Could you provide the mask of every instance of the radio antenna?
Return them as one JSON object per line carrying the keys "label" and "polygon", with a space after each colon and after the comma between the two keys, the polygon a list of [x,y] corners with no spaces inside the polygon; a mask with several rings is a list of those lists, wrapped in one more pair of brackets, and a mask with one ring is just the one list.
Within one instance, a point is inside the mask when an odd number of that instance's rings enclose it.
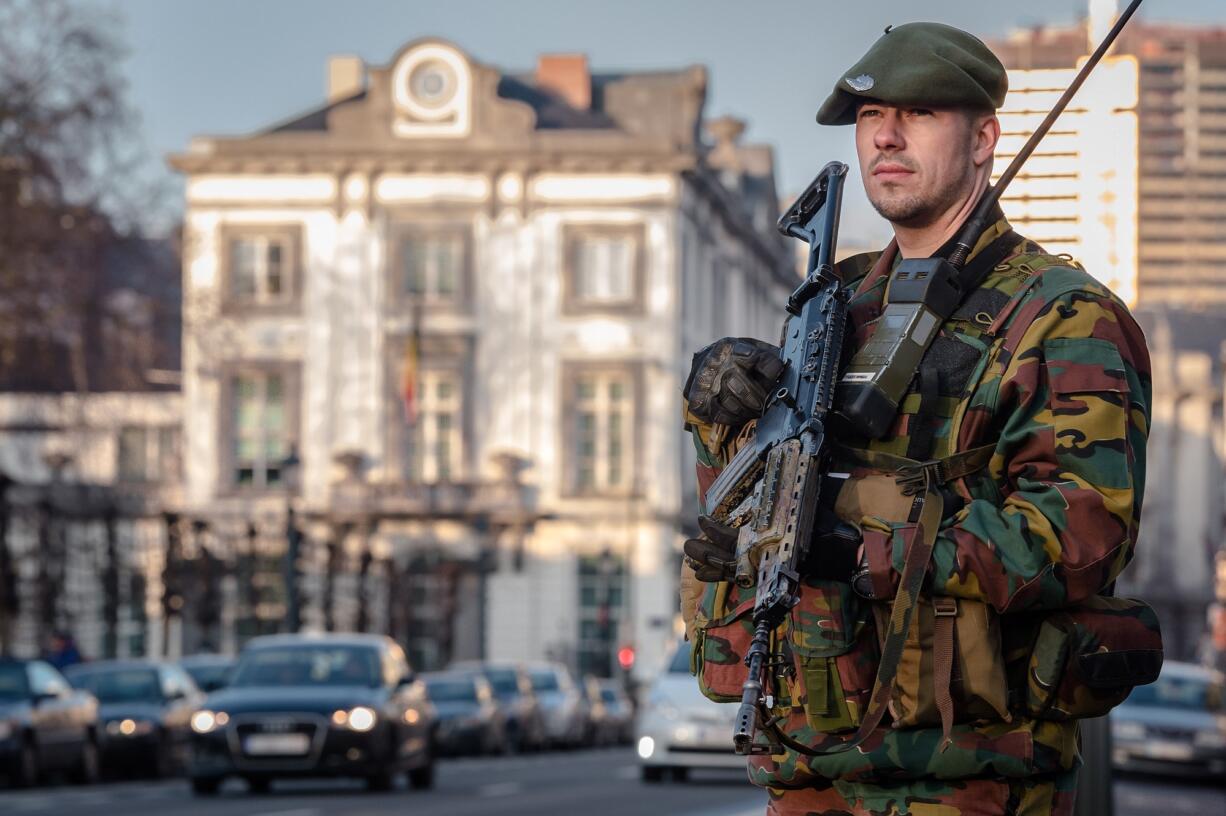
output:
{"label": "radio antenna", "polygon": [[1141,4],[1142,0],[1133,0],[1120,17],[1045,118],[1002,174],[996,185],[990,186],[960,233],[949,261],[956,269],[964,266],[974,246],[987,225],[987,220],[1008,186],[1062,113],[1093,70],[1113,44],[1129,20]]}

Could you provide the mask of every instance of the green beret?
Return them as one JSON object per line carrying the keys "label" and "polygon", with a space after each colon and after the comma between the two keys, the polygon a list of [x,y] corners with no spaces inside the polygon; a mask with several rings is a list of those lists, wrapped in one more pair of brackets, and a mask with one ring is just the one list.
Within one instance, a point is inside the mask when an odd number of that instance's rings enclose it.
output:
{"label": "green beret", "polygon": [[885,32],[859,61],[843,74],[817,113],[817,121],[824,125],[854,124],[857,103],[868,98],[892,105],[921,105],[993,109],[1000,108],[1008,89],[1007,73],[1001,62],[981,40],[962,30],[940,23],[916,22],[887,28]]}

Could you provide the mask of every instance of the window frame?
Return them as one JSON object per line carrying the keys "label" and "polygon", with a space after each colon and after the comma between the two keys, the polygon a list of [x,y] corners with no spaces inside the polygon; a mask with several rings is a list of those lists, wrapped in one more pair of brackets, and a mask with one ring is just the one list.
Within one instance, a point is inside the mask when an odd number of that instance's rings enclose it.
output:
{"label": "window frame", "polygon": [[[173,483],[179,481],[177,472],[180,459],[180,442],[181,438],[179,426],[168,424],[142,425],[125,424],[119,427],[116,435],[115,456],[115,474],[117,482],[129,484]],[[144,454],[139,475],[126,473],[124,467],[124,435],[131,432],[140,432],[143,439]]]}
{"label": "window frame", "polygon": [[286,439],[291,448],[300,445],[300,415],[301,389],[300,369],[298,365],[284,362],[228,362],[221,367],[221,395],[219,417],[220,431],[218,492],[224,495],[239,495],[282,494],[296,492],[298,486],[288,484],[283,478],[279,484],[270,486],[266,482],[248,485],[240,484],[237,475],[237,428],[235,423],[236,397],[235,380],[241,376],[258,375],[265,378],[271,375],[282,376],[285,395]]}
{"label": "window frame", "polygon": [[[475,248],[472,222],[468,220],[395,220],[389,231],[388,263],[386,284],[389,296],[386,301],[393,306],[418,305],[427,306],[433,310],[460,312],[471,311],[473,284],[473,256]],[[428,290],[423,294],[412,294],[405,290],[405,245],[407,241],[438,236],[459,237],[461,251],[461,260],[457,271],[455,293],[448,297],[440,297]]]}
{"label": "window frame", "polygon": [[[568,316],[598,315],[640,316],[646,314],[646,262],[647,258],[646,225],[641,222],[623,224],[619,223],[571,223],[562,225],[562,280],[561,313]],[[580,247],[586,239],[630,238],[632,245],[632,267],[630,273],[631,292],[629,299],[616,301],[590,301],[580,297],[578,284]]]}
{"label": "window frame", "polygon": [[[304,286],[304,232],[301,224],[287,223],[261,223],[257,224],[225,224],[220,227],[219,234],[220,247],[219,266],[221,273],[219,277],[221,310],[223,314],[280,313],[293,313],[301,309]],[[287,257],[283,262],[283,279],[289,291],[285,297],[272,301],[240,297],[234,292],[235,274],[232,245],[235,240],[284,239]]]}
{"label": "window frame", "polygon": [[[642,433],[639,420],[644,416],[644,397],[642,363],[625,361],[621,363],[564,361],[562,365],[558,408],[561,421],[561,462],[562,470],[561,495],[570,498],[621,498],[638,496],[639,474],[642,458]],[[593,375],[607,384],[612,377],[622,378],[631,392],[627,395],[628,417],[622,443],[624,449],[621,464],[625,474],[623,485],[612,486],[598,478],[594,487],[584,487],[579,484],[578,429],[576,423],[578,402],[576,391],[580,380]],[[607,432],[607,425],[597,429],[597,439],[604,437]],[[601,458],[598,447],[597,460]]]}
{"label": "window frame", "polygon": [[[471,363],[473,350],[471,338],[446,335],[423,335],[419,337],[418,358],[417,423],[411,429],[404,420],[401,388],[404,351],[408,338],[405,332],[386,335],[386,442],[390,454],[389,463],[396,478],[405,484],[462,484],[475,473],[472,461],[472,409]],[[452,377],[455,383],[456,421],[452,431],[457,444],[452,456],[453,471],[445,482],[437,478],[437,464],[422,468],[420,480],[414,472],[414,465],[408,455],[408,434],[420,434],[429,399],[422,385],[427,378],[441,374]],[[424,478],[427,473],[433,474],[435,478]]]}

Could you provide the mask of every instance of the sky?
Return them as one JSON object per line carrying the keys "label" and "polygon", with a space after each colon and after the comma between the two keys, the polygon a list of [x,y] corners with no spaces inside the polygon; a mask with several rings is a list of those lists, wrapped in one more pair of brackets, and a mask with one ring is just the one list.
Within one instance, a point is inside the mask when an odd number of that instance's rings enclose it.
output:
{"label": "sky", "polygon": [[[150,175],[169,178],[169,213],[149,214],[149,225],[166,225],[182,212],[182,182],[165,165],[165,155],[184,151],[192,135],[242,135],[322,104],[328,56],[353,53],[370,64],[385,65],[404,44],[427,35],[451,40],[477,61],[511,71],[531,71],[539,53],[583,52],[594,72],[706,65],[708,73],[707,117],[731,114],[749,121],[745,141],[771,144],[775,149],[780,195],[796,194],[826,162],[836,159],[855,165],[851,129],[819,127],[813,114],[838,77],[869,47],[886,25],[926,19],[957,25],[987,39],[1018,27],[1067,24],[1085,15],[1088,0],[876,0],[869,2],[838,0],[434,0],[86,0],[84,4],[117,13],[128,48],[125,71],[130,99],[140,116]],[[1137,18],[1155,21],[1226,25],[1226,0],[1144,0]],[[866,203],[858,179],[850,180],[842,231],[844,242],[879,243],[889,231]]]}

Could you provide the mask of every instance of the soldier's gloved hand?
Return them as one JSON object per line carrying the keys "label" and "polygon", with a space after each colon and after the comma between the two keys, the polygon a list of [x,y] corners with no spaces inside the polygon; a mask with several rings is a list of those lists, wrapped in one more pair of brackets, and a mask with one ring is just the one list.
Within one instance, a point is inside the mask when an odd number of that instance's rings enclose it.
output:
{"label": "soldier's gloved hand", "polygon": [[723,424],[735,427],[761,416],[768,395],[775,385],[784,368],[784,362],[780,357],[781,351],[777,346],[750,338],[727,337],[716,341],[695,354],[684,390],[691,414],[704,422]]}
{"label": "soldier's gloved hand", "polygon": [[684,541],[683,550],[687,562],[693,569],[698,581],[713,582],[734,580],[736,572],[736,547],[738,535],[737,529],[719,523],[710,517],[704,515],[699,517],[698,523],[703,535]]}

